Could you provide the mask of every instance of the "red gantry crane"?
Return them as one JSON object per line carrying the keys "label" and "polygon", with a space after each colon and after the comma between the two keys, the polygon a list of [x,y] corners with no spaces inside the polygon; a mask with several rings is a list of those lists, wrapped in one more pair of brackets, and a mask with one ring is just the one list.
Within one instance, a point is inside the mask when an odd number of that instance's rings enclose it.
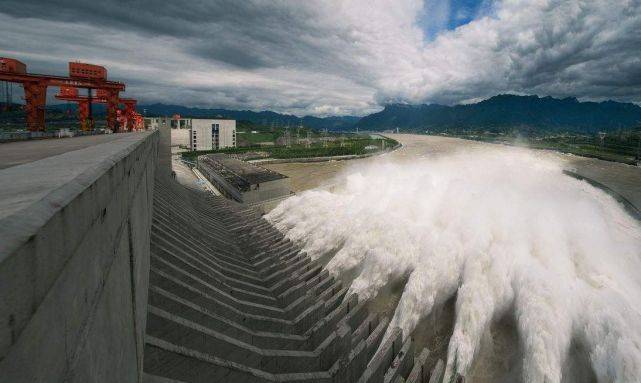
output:
{"label": "red gantry crane", "polygon": [[[108,100],[109,92],[102,89],[98,89],[95,96],[80,96],[76,87],[60,87],[59,93],[55,95],[55,99],[78,103],[78,115],[81,126],[81,130],[90,130],[92,122],[90,118],[92,103],[108,104]],[[124,104],[124,111],[120,109],[116,109],[116,125],[119,131],[143,130],[144,126],[144,119],[136,110],[137,100],[128,98],[119,98],[118,104]]]}
{"label": "red gantry crane", "polygon": [[[0,58],[0,81],[20,83],[24,89],[28,129],[32,131],[41,131],[45,129],[45,109],[47,88],[51,86],[60,87],[60,92],[56,98],[72,101],[79,102],[79,116],[83,129],[93,129],[92,110],[92,105],[95,101],[107,104],[107,127],[114,131],[118,131],[118,108],[121,101],[125,106],[126,130],[135,129],[142,125],[142,117],[135,111],[136,99],[119,99],[119,93],[125,90],[125,83],[107,80],[107,70],[101,66],[77,62],[69,62],[69,77],[27,73],[26,65],[15,58]],[[88,90],[87,96],[79,96],[78,91],[81,87]],[[93,93],[96,88],[96,101]]]}

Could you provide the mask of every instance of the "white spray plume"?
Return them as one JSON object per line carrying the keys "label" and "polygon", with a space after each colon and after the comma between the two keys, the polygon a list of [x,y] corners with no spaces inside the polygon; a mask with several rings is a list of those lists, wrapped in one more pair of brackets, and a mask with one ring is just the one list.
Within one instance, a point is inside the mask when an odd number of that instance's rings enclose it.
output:
{"label": "white spray plume", "polygon": [[641,228],[612,197],[586,183],[563,174],[561,165],[543,154],[521,149],[494,148],[469,154],[461,153],[429,160],[419,159],[412,163],[377,162],[349,169],[342,184],[331,190],[311,190],[286,200],[266,217],[290,238],[300,243],[313,258],[336,250],[327,268],[334,273],[355,269],[358,273],[349,290],[365,299],[374,296],[381,287],[391,280],[409,277],[389,328],[398,325],[408,337],[420,319],[456,294],[456,320],[448,351],[447,375],[453,374],[455,358],[457,372],[465,374],[471,366],[483,335],[495,321],[512,309],[524,352],[523,380],[529,382],[560,382],[571,342],[576,339],[588,348],[592,366],[600,382],[641,382]]}

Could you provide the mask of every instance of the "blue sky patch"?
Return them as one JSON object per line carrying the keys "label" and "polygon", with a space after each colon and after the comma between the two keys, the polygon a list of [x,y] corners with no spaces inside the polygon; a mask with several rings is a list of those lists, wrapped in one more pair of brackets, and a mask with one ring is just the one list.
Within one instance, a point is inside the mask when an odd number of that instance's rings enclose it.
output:
{"label": "blue sky patch", "polygon": [[426,36],[429,40],[433,40],[438,34],[444,31],[456,29],[458,27],[466,24],[474,20],[485,7],[488,2],[487,0],[425,0],[423,12],[419,20],[419,24],[423,27]]}

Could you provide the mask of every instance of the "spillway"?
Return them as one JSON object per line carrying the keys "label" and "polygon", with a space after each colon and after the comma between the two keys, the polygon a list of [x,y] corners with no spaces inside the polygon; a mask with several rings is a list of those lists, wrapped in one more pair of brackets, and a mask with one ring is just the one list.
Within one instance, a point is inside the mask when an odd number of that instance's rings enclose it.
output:
{"label": "spillway", "polygon": [[[172,180],[157,178],[154,196],[154,212],[151,233],[151,259],[144,369],[148,381],[211,382],[221,381],[238,382],[288,381],[303,382],[427,382],[432,374],[425,364],[430,353],[426,348],[415,354],[412,338],[403,338],[400,328],[389,329],[391,335],[382,343],[383,337],[389,328],[389,319],[367,311],[367,304],[354,295],[347,296],[348,287],[328,273],[319,262],[315,262],[251,208],[233,201],[186,189]],[[434,377],[442,372],[442,362]]]}

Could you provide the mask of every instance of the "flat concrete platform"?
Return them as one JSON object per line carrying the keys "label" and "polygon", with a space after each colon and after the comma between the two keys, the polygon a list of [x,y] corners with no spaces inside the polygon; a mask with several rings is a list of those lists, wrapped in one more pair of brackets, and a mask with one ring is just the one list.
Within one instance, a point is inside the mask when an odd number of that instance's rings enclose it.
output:
{"label": "flat concrete platform", "polygon": [[[143,141],[151,132],[118,134],[77,138],[81,141],[80,146],[71,139],[24,142],[31,145],[19,145],[37,151],[40,143],[44,149],[49,143],[57,148],[48,151],[49,155],[38,158],[36,151],[29,160],[25,154],[23,164],[6,168],[0,170],[0,222],[6,219],[13,224],[6,224],[5,229],[0,235],[0,254],[10,252],[6,249],[11,243],[20,241],[12,237],[16,233],[6,228],[13,227],[20,233],[19,238],[28,237],[24,231],[28,228],[34,231],[41,227],[57,210],[66,205],[79,193],[116,162],[129,153],[136,144]],[[27,221],[22,224],[17,223],[23,220]],[[81,138],[93,138],[85,141]],[[12,147],[14,143],[6,145]],[[4,150],[0,156],[4,157]],[[16,218],[9,218],[15,214]],[[66,143],[70,145],[60,145]],[[4,149],[4,144],[0,148]]]}
{"label": "flat concrete platform", "polygon": [[83,149],[88,147],[105,143],[120,139],[124,136],[138,134],[140,133],[123,133],[117,134],[98,135],[53,139],[32,140],[4,143],[0,144],[0,169],[6,168],[43,159],[49,157],[76,150]]}

